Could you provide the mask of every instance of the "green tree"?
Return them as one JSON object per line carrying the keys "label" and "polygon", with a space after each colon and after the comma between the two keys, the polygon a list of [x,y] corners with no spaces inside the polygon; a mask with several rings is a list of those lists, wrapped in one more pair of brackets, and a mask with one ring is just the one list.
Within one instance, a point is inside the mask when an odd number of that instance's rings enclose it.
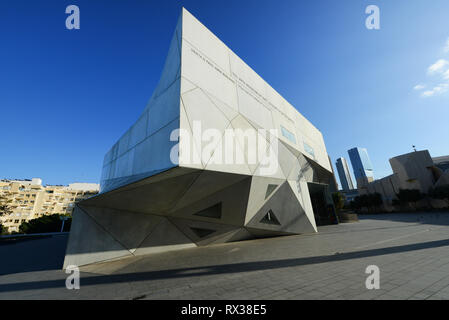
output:
{"label": "green tree", "polygon": [[442,186],[436,187],[435,189],[431,190],[429,195],[433,198],[436,199],[446,200],[449,206],[449,185],[444,185]]}
{"label": "green tree", "polygon": [[334,192],[336,193],[332,193],[332,197],[334,205],[337,211],[339,211],[342,209],[343,209],[345,202],[345,196],[343,193],[339,192]]}
{"label": "green tree", "polygon": [[4,215],[8,215],[13,212],[11,208],[10,205],[11,200],[10,200],[5,196],[1,194],[0,195],[0,216]]}
{"label": "green tree", "polygon": [[368,200],[370,207],[374,207],[377,208],[383,205],[382,195],[381,194],[376,192],[377,193],[369,194],[368,196]]}
{"label": "green tree", "polygon": [[351,201],[350,205],[352,209],[359,210],[363,208],[367,208],[368,210],[372,209],[373,210],[380,207],[383,203],[381,194],[377,193],[372,193],[374,194],[366,194],[355,197],[353,201]]}
{"label": "green tree", "polygon": [[350,208],[354,210],[360,210],[363,206],[362,196],[356,196],[350,203]]}
{"label": "green tree", "polygon": [[[61,217],[65,217],[66,215],[53,214],[55,215],[48,215],[24,222],[23,221],[18,230],[22,233],[29,234],[36,233],[40,233],[57,232],[61,231],[62,222]],[[64,231],[69,231],[71,224],[71,216],[64,224]]]}
{"label": "green tree", "polygon": [[415,189],[400,189],[399,191],[396,195],[400,203],[404,204],[408,204],[413,203],[415,208],[416,206],[416,202],[417,202],[423,198],[424,198],[424,194],[422,194],[419,190]]}
{"label": "green tree", "polygon": [[[0,195],[0,217],[4,215],[8,215],[12,213],[12,209],[10,206],[10,202],[11,202],[5,195],[1,194]],[[0,234],[2,234],[6,233],[6,228],[0,223]]]}

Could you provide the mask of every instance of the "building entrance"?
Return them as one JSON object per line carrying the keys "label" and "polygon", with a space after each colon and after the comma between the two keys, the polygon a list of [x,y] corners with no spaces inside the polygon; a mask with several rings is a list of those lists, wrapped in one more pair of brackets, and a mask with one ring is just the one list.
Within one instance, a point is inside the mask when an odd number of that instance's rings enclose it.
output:
{"label": "building entrance", "polygon": [[318,227],[319,226],[334,224],[338,224],[338,221],[335,208],[333,202],[332,197],[329,191],[329,185],[325,184],[313,183],[308,183],[309,192],[311,200],[316,223]]}

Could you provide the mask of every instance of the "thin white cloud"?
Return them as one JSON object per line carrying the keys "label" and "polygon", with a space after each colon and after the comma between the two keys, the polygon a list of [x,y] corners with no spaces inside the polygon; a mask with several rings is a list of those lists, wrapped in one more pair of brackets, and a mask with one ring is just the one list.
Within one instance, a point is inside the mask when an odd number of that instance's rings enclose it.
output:
{"label": "thin white cloud", "polygon": [[419,91],[420,90],[424,89],[426,86],[422,84],[419,84],[415,86],[414,89],[415,90]]}
{"label": "thin white cloud", "polygon": [[433,74],[439,72],[443,72],[445,69],[449,64],[449,62],[448,61],[444,59],[441,59],[439,60],[428,68],[428,72],[429,74]]}
{"label": "thin white cloud", "polygon": [[449,80],[449,69],[445,71],[443,75],[443,77],[445,80]]}
{"label": "thin white cloud", "polygon": [[443,93],[449,90],[449,84],[445,83],[443,83],[436,86],[431,90],[424,91],[421,95],[423,97],[429,97],[442,94]]}
{"label": "thin white cloud", "polygon": [[443,92],[447,91],[447,87],[441,86],[442,85],[434,87],[433,91],[437,94],[443,93]]}
{"label": "thin white cloud", "polygon": [[[449,91],[449,61],[442,58],[435,62],[435,63],[428,67],[427,71],[427,75],[432,77],[427,84],[419,83],[412,88],[416,91],[421,91],[420,96],[424,98],[439,95]],[[445,42],[444,52],[449,53],[449,38]],[[428,86],[429,89],[425,90]]]}

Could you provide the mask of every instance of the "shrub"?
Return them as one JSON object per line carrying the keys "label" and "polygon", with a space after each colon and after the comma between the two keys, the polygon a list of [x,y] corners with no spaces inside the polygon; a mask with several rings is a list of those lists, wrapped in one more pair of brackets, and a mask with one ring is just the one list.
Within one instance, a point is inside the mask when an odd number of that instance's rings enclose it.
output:
{"label": "shrub", "polygon": [[3,235],[7,233],[7,228],[5,227],[1,224],[0,225],[0,235]]}
{"label": "shrub", "polygon": [[383,203],[381,194],[377,193],[373,193],[371,194],[366,194],[355,197],[353,201],[351,201],[350,205],[352,209],[354,209],[358,210],[362,208],[375,208],[381,206]]}
{"label": "shrub", "polygon": [[0,216],[5,215],[5,216],[10,214],[11,212],[12,214],[12,208],[11,210],[10,204],[11,200],[8,200],[5,196],[1,195],[0,196]]}
{"label": "shrub", "polygon": [[339,192],[334,192],[336,193],[332,193],[332,197],[334,205],[337,211],[339,211],[344,208],[345,202],[345,198],[344,194],[343,194]]}
{"label": "shrub", "polygon": [[[22,223],[19,228],[19,231],[26,234],[39,233],[57,232],[61,231],[62,222],[60,218],[65,215],[53,214],[55,215],[50,215],[44,216],[31,220]],[[65,221],[64,226],[64,231],[69,231],[71,223],[71,217]]]}
{"label": "shrub", "polygon": [[435,189],[431,190],[429,196],[430,196],[435,199],[437,199],[446,200],[448,203],[449,205],[449,185],[445,185],[437,187]]}
{"label": "shrub", "polygon": [[407,204],[412,202],[416,204],[416,202],[424,198],[424,194],[422,194],[419,190],[415,189],[400,189],[398,193],[396,195],[400,203],[405,203]]}

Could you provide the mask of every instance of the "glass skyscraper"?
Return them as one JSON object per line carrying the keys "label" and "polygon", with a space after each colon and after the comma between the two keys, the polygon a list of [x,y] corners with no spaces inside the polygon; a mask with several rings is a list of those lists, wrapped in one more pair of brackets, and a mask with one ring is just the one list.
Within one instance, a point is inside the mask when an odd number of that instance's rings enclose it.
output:
{"label": "glass skyscraper", "polygon": [[348,166],[345,158],[340,158],[336,160],[336,165],[342,187],[342,189],[346,191],[353,190],[354,188],[351,176],[350,175]]}
{"label": "glass skyscraper", "polygon": [[350,158],[358,188],[359,188],[367,183],[374,181],[373,167],[369,158],[368,153],[366,148],[361,148],[357,147],[352,149],[348,150],[348,153]]}

